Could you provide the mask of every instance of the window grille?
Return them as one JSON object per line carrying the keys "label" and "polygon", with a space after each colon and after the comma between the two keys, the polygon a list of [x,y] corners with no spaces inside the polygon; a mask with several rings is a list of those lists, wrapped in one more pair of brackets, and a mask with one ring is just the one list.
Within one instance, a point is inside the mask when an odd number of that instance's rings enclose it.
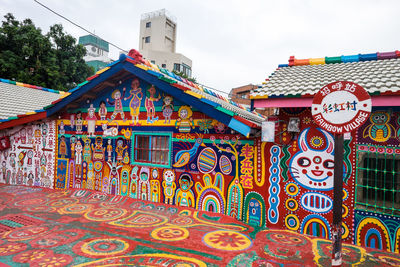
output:
{"label": "window grille", "polygon": [[132,164],[152,165],[157,166],[170,167],[170,156],[171,138],[171,134],[153,134],[155,135],[147,134],[134,134],[134,144],[133,149],[134,151],[133,155],[134,155]]}
{"label": "window grille", "polygon": [[357,145],[357,152],[356,177],[356,208],[375,212],[388,215],[400,215],[400,147],[390,147],[370,145]]}

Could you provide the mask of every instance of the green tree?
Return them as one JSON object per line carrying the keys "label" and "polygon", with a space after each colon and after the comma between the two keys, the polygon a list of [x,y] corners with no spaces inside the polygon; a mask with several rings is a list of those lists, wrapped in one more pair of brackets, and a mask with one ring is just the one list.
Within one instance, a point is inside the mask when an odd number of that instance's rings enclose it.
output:
{"label": "green tree", "polygon": [[52,26],[47,34],[42,34],[41,29],[36,27],[31,19],[26,19],[21,22],[15,19],[13,15],[9,13],[5,17],[0,28],[0,77],[21,82],[59,90],[67,91],[83,81],[94,72],[93,68],[88,66],[82,59],[86,52],[85,48],[81,45],[76,44],[76,39],[70,35],[63,32],[63,27],[59,23]]}

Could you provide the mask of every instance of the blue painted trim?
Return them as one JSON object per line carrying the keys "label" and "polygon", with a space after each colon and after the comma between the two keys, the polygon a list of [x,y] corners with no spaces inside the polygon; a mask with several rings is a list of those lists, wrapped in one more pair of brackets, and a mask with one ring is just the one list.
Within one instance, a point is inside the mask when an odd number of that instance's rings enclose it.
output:
{"label": "blue painted trim", "polygon": [[278,68],[286,67],[289,67],[289,65],[287,64],[280,64],[279,63]]}
{"label": "blue painted trim", "polygon": [[353,55],[343,56],[342,54],[341,59],[343,63],[358,62],[359,60],[359,55]]}
{"label": "blue painted trim", "polygon": [[228,126],[229,127],[233,129],[247,137],[249,136],[251,129],[252,128],[239,121],[233,118],[232,118]]}
{"label": "blue painted trim", "polygon": [[81,87],[72,94],[64,98],[59,102],[57,103],[52,107],[47,110],[47,117],[48,117],[54,114],[68,104],[74,101],[89,91],[96,86],[105,81],[115,74],[123,69],[123,65],[121,64],[119,65],[115,65],[114,68],[110,69],[106,72],[103,73],[105,74],[100,75],[94,79],[90,82]]}
{"label": "blue painted trim", "polygon": [[163,75],[162,74],[152,70],[147,70],[147,72],[157,77],[162,77]]}

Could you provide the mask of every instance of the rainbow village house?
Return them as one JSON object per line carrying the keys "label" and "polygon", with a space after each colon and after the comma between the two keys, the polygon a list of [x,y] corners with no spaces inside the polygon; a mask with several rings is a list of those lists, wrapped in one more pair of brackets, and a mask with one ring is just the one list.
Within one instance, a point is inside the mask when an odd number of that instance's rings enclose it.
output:
{"label": "rainbow village house", "polygon": [[[275,122],[275,142],[261,143],[261,152],[265,166],[260,170],[267,178],[267,191],[276,191],[276,209],[279,217],[276,227],[331,239],[333,188],[333,135],[316,126],[311,115],[311,104],[315,93],[328,84],[337,81],[349,81],[359,84],[370,93],[372,104],[372,111],[368,121],[357,130],[345,135],[344,150],[343,205],[342,210],[343,216],[342,231],[345,242],[399,253],[400,241],[400,52],[392,52],[298,60],[290,56],[289,64],[279,65],[278,69],[267,79],[263,87],[253,92],[251,96],[255,108],[275,108],[275,115],[267,119]],[[272,226],[269,213],[267,213],[267,226]],[[273,205],[267,205],[267,212]],[[336,109],[330,112],[341,112]],[[270,199],[274,194],[268,194]]]}
{"label": "rainbow village house", "polygon": [[0,138],[4,145],[0,158],[1,170],[0,183],[37,186],[59,189],[80,188],[98,191],[98,198],[107,194],[124,196],[147,201],[160,202],[226,214],[259,226],[265,226],[265,200],[266,184],[260,174],[253,178],[258,166],[253,161],[258,153],[254,144],[256,135],[260,136],[262,116],[251,112],[217,94],[144,60],[138,52],[132,49],[128,56],[122,54],[119,60],[112,63],[67,93],[9,81],[1,80],[2,96],[11,100],[0,124]]}
{"label": "rainbow village house", "polygon": [[343,237],[345,242],[399,252],[400,226],[400,110],[400,52],[367,54],[317,59],[298,60],[292,57],[287,65],[280,65],[263,87],[253,92],[253,107],[258,108],[274,108],[276,113],[267,119],[274,122],[274,141],[261,142],[261,126],[265,118],[240,106],[205,88],[184,79],[143,59],[132,49],[128,56],[124,55],[67,93],[0,79],[0,88],[8,100],[5,113],[0,113],[0,141],[2,148],[0,155],[0,182],[59,189],[80,188],[95,190],[97,198],[110,194],[227,214],[256,227],[281,228],[330,239],[331,235],[333,196],[333,136],[315,125],[310,110],[313,95],[326,84],[339,80],[347,80],[362,85],[372,96],[373,111],[369,121],[358,130],[347,136],[345,141],[343,207]]}

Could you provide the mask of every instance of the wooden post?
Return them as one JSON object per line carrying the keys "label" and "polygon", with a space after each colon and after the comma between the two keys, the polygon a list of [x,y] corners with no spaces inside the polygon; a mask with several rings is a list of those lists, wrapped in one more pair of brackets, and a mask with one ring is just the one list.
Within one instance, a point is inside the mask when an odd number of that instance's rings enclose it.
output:
{"label": "wooden post", "polygon": [[334,160],[334,185],[333,208],[333,218],[332,241],[333,246],[332,251],[332,266],[342,266],[342,210],[343,188],[343,153],[344,155],[343,135],[338,133],[335,137]]}

